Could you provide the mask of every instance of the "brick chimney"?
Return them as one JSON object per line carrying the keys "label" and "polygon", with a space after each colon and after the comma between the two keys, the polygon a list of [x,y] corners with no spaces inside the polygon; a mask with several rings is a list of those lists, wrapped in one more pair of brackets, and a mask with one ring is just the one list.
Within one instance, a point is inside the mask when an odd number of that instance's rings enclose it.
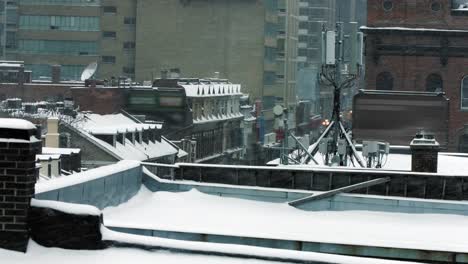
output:
{"label": "brick chimney", "polygon": [[29,241],[29,235],[27,221],[31,199],[34,195],[34,188],[38,174],[35,163],[35,156],[39,151],[41,147],[41,141],[36,138],[37,133],[36,128],[33,124],[25,120],[6,118],[0,118],[0,225],[0,248],[25,252]]}

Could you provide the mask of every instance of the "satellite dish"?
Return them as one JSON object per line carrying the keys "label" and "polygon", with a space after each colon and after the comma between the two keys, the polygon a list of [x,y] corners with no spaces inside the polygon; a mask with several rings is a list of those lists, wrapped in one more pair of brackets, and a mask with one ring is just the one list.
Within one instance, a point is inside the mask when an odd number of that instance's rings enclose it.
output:
{"label": "satellite dish", "polygon": [[83,71],[81,77],[81,81],[84,81],[91,78],[95,73],[97,71],[98,63],[96,62],[91,62]]}
{"label": "satellite dish", "polygon": [[284,110],[282,106],[280,105],[276,105],[273,109],[273,113],[277,116],[281,116],[282,115]]}

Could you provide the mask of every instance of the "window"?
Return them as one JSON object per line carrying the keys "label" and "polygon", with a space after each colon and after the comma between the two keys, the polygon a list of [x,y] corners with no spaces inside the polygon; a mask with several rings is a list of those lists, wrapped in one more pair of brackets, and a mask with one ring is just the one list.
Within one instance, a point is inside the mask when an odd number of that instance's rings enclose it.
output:
{"label": "window", "polygon": [[431,10],[435,12],[436,12],[440,11],[442,7],[440,2],[433,2],[431,5]]}
{"label": "window", "polygon": [[276,82],[276,72],[272,71],[265,71],[264,74],[264,84],[267,85],[274,85]]}
{"label": "window", "polygon": [[389,0],[384,0],[383,3],[383,9],[386,11],[391,11],[393,8],[393,1]]}
{"label": "window", "polygon": [[133,67],[123,67],[123,73],[126,74],[135,74],[135,68]]}
{"label": "window", "polygon": [[438,74],[433,73],[428,76],[426,80],[426,91],[431,92],[442,92],[443,90],[443,84],[442,77]]}
{"label": "window", "polygon": [[378,75],[376,81],[376,89],[379,90],[393,90],[393,76],[388,72],[383,72],[379,74]]}
{"label": "window", "polygon": [[17,47],[17,34],[16,32],[12,32],[8,31],[7,33],[6,31],[6,48],[9,49],[16,49]]}
{"label": "window", "polygon": [[61,80],[67,80],[65,81],[74,80],[79,80],[81,79],[81,75],[83,71],[86,67],[86,65],[62,65],[61,68]]}
{"label": "window", "polygon": [[46,64],[25,64],[25,70],[31,71],[32,73],[32,79],[37,79],[35,80],[45,77],[50,77],[51,75],[51,69],[50,65]]}
{"label": "window", "polygon": [[116,14],[117,12],[117,8],[114,6],[103,6],[103,13],[106,14]]}
{"label": "window", "polygon": [[113,64],[117,61],[116,60],[115,56],[102,56],[102,62],[104,63]]}
{"label": "window", "polygon": [[123,44],[123,48],[126,49],[135,49],[135,42],[124,42]]}
{"label": "window", "polygon": [[103,31],[102,34],[103,37],[106,38],[116,38],[116,32],[114,31]]}
{"label": "window", "polygon": [[136,23],[136,18],[134,17],[125,17],[124,20],[124,24],[129,25],[135,25]]}
{"label": "window", "polygon": [[461,90],[461,109],[468,110],[468,76],[465,76],[462,81]]}
{"label": "window", "polygon": [[18,40],[18,53],[37,54],[48,54],[71,55],[79,56],[88,55],[96,55],[97,53],[98,46],[97,42],[91,41],[76,41],[42,40],[24,40]]}
{"label": "window", "polygon": [[[100,4],[100,0],[19,0],[20,4],[23,5],[31,4],[36,5],[40,4],[49,5],[58,5],[79,6],[97,6]],[[7,4],[11,5],[15,4],[14,2],[10,2]]]}
{"label": "window", "polygon": [[459,152],[468,153],[468,135],[466,134],[462,135],[461,135],[459,139]]}
{"label": "window", "polygon": [[100,31],[100,21],[99,17],[70,16],[52,16],[30,15],[22,15],[19,19],[19,28],[25,30],[47,30],[70,31]]}

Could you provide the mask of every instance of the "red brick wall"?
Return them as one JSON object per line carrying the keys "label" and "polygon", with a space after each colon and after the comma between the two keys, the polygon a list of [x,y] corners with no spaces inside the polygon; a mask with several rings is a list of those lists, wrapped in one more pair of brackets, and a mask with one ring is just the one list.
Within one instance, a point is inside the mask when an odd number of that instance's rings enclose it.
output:
{"label": "red brick wall", "polygon": [[107,114],[116,113],[120,111],[125,104],[125,89],[111,88],[73,88],[71,90],[72,96],[75,101],[75,106],[80,106],[80,110],[87,111],[92,111],[96,113],[103,114]]}
{"label": "red brick wall", "polygon": [[[468,111],[460,111],[461,80],[464,76],[468,75],[468,58],[458,57],[449,57],[446,65],[442,65],[440,56],[423,56],[385,55],[379,56],[377,62],[373,58],[375,41],[378,37],[381,44],[398,45],[439,46],[441,42],[441,36],[435,35],[401,35],[393,32],[389,35],[381,34],[369,34],[366,38],[366,89],[376,89],[376,77],[380,72],[389,71],[394,77],[394,90],[425,91],[426,79],[430,73],[437,73],[441,75],[443,80],[443,89],[450,101],[449,120],[449,149],[456,152],[458,145],[458,140],[466,123],[468,125]],[[368,5],[368,26],[391,27],[395,26],[406,27],[440,28],[453,29],[468,29],[468,16],[452,16],[450,9],[451,1],[439,1],[443,4],[443,8],[439,13],[431,11],[430,5],[434,0],[394,0],[394,10],[388,12],[384,11],[382,6],[383,0],[369,0]],[[468,37],[448,36],[449,46],[456,47],[468,47]]]}
{"label": "red brick wall", "polygon": [[109,88],[88,88],[84,87],[80,88],[71,88],[75,85],[45,84],[24,84],[23,88],[16,84],[0,84],[0,99],[17,97],[18,98],[22,98],[24,102],[34,102],[57,98],[65,98],[70,97],[75,100],[75,105],[80,107],[80,110],[85,111],[92,111],[101,114],[107,114],[119,112],[125,103],[125,89]]}
{"label": "red brick wall", "polygon": [[46,100],[49,98],[58,97],[71,97],[70,86],[49,84],[51,85],[35,84],[24,84],[22,89],[18,84],[0,84],[0,97],[5,97],[9,98],[16,97],[21,98],[25,101],[32,102]]}
{"label": "red brick wall", "polygon": [[[467,16],[457,16],[452,15],[452,0],[393,0],[393,9],[389,11],[384,10],[383,5],[384,0],[368,0],[368,26],[374,27],[385,26],[418,27],[430,28],[459,29],[466,30],[466,20]],[[442,7],[440,11],[433,11],[430,6],[435,2],[439,2]]]}

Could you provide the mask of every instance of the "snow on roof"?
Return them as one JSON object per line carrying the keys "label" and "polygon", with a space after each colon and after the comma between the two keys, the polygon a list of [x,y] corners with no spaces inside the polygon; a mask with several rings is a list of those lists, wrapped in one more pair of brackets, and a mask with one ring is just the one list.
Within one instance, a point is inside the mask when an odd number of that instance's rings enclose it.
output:
{"label": "snow on roof", "polygon": [[145,129],[156,129],[158,128],[157,124],[147,124],[137,123],[131,119],[122,114],[111,114],[107,115],[91,114],[84,114],[84,120],[79,122],[79,126],[83,129],[89,132],[98,134],[99,133],[113,133],[113,134],[126,132],[137,131],[141,131]]}
{"label": "snow on roof", "polygon": [[[391,153],[384,159],[382,168],[371,168],[349,167],[332,167],[324,165],[322,156],[318,151],[314,157],[319,164],[317,166],[312,160],[306,165],[288,165],[289,168],[302,169],[306,169],[315,168],[320,170],[347,171],[351,172],[364,171],[372,171],[377,174],[382,173],[404,174],[409,171],[411,171],[411,162],[412,158],[411,154],[403,154]],[[453,153],[439,152],[438,157],[438,174],[446,176],[468,176],[468,169],[465,164],[468,162],[468,156],[461,153]],[[279,158],[270,161],[266,164],[271,165],[279,165]],[[412,172],[412,174],[427,175],[434,175],[434,173]],[[410,149],[406,146],[396,146],[400,149]],[[357,153],[362,157],[361,150]],[[309,146],[309,151],[313,146],[313,145]],[[395,147],[391,146],[392,150]]]}
{"label": "snow on roof", "polygon": [[24,64],[16,63],[10,63],[0,62],[0,67],[22,67],[23,65]]}
{"label": "snow on roof", "polygon": [[36,160],[45,161],[47,161],[51,159],[53,160],[57,160],[60,159],[61,154],[40,154],[36,155]]}
{"label": "snow on roof", "polygon": [[132,141],[126,138],[124,140],[125,144],[118,143],[117,141],[115,146],[95,137],[94,135],[115,135],[119,133],[138,132],[149,129],[159,129],[157,124],[144,124],[138,123],[122,114],[103,115],[95,114],[87,114],[82,118],[78,118],[79,121],[72,122],[73,126],[83,132],[91,141],[95,142],[108,151],[122,160],[129,159],[144,161],[145,160],[150,160],[169,155],[176,155],[179,149],[169,142],[166,138],[162,137],[160,142],[151,140],[147,143],[143,142],[139,143],[138,140]]}
{"label": "snow on roof", "polygon": [[42,153],[45,154],[58,154],[67,155],[76,154],[81,152],[81,149],[75,148],[59,148],[43,147],[42,149]]}
{"label": "snow on roof", "polygon": [[244,117],[245,116],[241,113],[229,113],[227,114],[221,114],[217,116],[213,115],[207,115],[203,117],[203,116],[199,118],[198,117],[193,120],[194,123],[199,124],[225,120],[240,118]]}
{"label": "snow on roof", "polygon": [[0,138],[0,142],[18,143],[26,143],[37,142],[42,141],[31,135],[29,140],[20,139],[8,138]]}
{"label": "snow on roof", "polygon": [[71,214],[80,215],[90,215],[99,216],[101,215],[101,211],[97,208],[93,206],[89,205],[77,204],[67,203],[55,201],[39,200],[35,199],[31,199],[31,206],[35,207],[44,208],[48,208],[62,212]]}
{"label": "snow on roof", "polygon": [[426,28],[420,28],[400,27],[373,27],[361,26],[360,29],[363,30],[388,30],[407,31],[415,31],[434,32],[438,32],[457,33],[468,33],[468,30],[464,30],[446,29]]}
{"label": "snow on roof", "polygon": [[457,8],[451,10],[464,11],[468,11],[468,2],[463,3],[459,4]]}
{"label": "snow on roof", "polygon": [[105,177],[110,175],[121,171],[126,170],[140,166],[140,162],[132,160],[125,160],[114,164],[93,169],[78,173],[73,174],[66,177],[62,177],[49,181],[42,181],[38,182],[35,186],[35,192],[36,194],[67,187],[79,184],[85,182]]}
{"label": "snow on roof", "polygon": [[[273,203],[239,199],[201,193],[195,189],[187,192],[175,193],[161,191],[154,193],[143,187],[137,195],[127,202],[116,207],[108,207],[103,211],[105,224],[109,226],[114,226],[158,230],[163,230],[209,234],[301,241],[393,248],[403,248],[457,252],[468,252],[468,242],[466,238],[468,234],[468,216],[444,214],[415,214],[366,211],[305,211],[289,206],[284,203]],[[279,222],[282,228],[277,228]]]}
{"label": "snow on roof", "polygon": [[224,96],[243,95],[241,91],[241,84],[184,84],[180,86],[182,86],[185,90],[187,97],[205,97]]}
{"label": "snow on roof", "polygon": [[10,118],[0,118],[0,128],[9,129],[28,130],[36,129],[36,126],[30,122],[26,120],[22,119]]}
{"label": "snow on roof", "polygon": [[[213,255],[200,253],[196,254],[173,252],[165,250],[158,250],[148,251],[139,249],[122,247],[99,250],[71,250],[56,248],[47,248],[39,245],[31,239],[28,244],[28,248],[26,253],[19,252],[0,249],[0,258],[5,260],[9,264],[35,264],[40,263],[55,264],[112,263],[126,263],[149,264],[159,263],[172,264],[186,263],[195,264],[237,264],[241,263],[250,264],[288,264],[288,262],[269,260],[261,260],[250,258],[241,258]],[[341,264],[404,264],[410,262],[402,262],[365,258],[360,258],[327,254],[268,249],[259,249],[249,246],[235,246],[233,251],[243,253],[258,252],[265,256],[265,258],[283,256],[289,259],[304,259],[312,261],[325,261],[330,263]],[[144,239],[147,244],[156,244],[162,239],[125,235],[122,234],[119,238],[129,240],[141,241]],[[173,241],[173,244],[190,244],[194,248],[198,247],[203,248],[205,244],[194,242],[185,242],[166,239],[166,241]],[[210,243],[214,250],[227,247],[223,245]]]}

